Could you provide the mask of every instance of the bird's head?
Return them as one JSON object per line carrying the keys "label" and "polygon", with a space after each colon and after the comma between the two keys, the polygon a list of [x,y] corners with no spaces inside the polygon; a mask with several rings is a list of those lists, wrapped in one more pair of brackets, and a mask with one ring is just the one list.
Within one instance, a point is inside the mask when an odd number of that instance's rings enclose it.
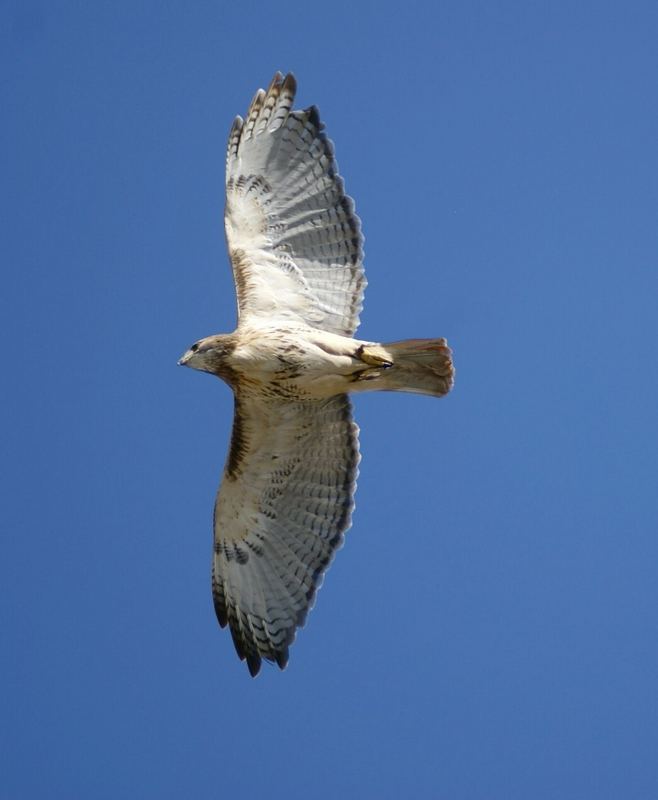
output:
{"label": "bird's head", "polygon": [[177,364],[217,375],[225,379],[229,378],[230,366],[227,361],[235,346],[232,335],[220,334],[204,338],[194,343],[183,355],[179,360]]}

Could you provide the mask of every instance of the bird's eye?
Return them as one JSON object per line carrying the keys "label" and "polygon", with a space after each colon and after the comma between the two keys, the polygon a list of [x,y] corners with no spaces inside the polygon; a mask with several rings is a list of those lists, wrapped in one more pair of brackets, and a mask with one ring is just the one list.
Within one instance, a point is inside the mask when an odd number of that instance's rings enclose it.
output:
{"label": "bird's eye", "polygon": [[199,344],[195,343],[190,348],[192,352],[197,352],[199,348]]}

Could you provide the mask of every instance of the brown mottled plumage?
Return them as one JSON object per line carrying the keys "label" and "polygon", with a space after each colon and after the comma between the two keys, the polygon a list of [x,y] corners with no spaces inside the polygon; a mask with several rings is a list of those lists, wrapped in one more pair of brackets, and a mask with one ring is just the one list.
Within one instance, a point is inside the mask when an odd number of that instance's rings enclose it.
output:
{"label": "brown mottled plumage", "polygon": [[244,120],[237,116],[230,133],[227,155],[225,228],[237,293],[239,321],[235,333],[208,337],[191,346],[178,363],[217,375],[230,385],[235,395],[235,415],[229,455],[215,505],[212,586],[215,609],[221,627],[229,625],[238,655],[256,676],[263,658],[285,668],[296,630],[305,620],[324,575],[350,524],[359,459],[358,434],[347,393],[369,390],[409,391],[441,397],[452,388],[454,372],[446,339],[420,339],[384,344],[354,339],[365,287],[360,221],[338,175],[331,142],[324,133],[317,108],[292,111],[296,87],[294,76],[276,73],[267,91],[258,90]]}

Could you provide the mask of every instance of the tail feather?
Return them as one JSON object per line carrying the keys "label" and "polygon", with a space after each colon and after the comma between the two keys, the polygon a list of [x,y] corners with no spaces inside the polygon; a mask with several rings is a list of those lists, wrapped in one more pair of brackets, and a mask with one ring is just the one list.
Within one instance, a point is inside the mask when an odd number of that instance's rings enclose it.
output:
{"label": "tail feather", "polygon": [[[436,339],[412,339],[364,348],[361,357],[365,362],[373,365],[373,369],[365,371],[363,377],[371,383],[363,388],[382,390],[403,391],[424,394],[440,397],[448,393],[454,384],[454,370],[451,351],[443,337]],[[376,361],[380,364],[379,368],[375,367]]]}

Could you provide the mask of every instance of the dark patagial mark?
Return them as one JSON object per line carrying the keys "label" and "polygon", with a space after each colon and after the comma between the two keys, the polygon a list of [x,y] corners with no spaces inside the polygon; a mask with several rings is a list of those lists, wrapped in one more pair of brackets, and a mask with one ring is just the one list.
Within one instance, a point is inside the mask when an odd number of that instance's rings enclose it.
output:
{"label": "dark patagial mark", "polygon": [[249,280],[249,276],[250,262],[244,250],[238,248],[230,251],[229,255],[232,265],[238,303],[238,307],[241,308],[247,305],[249,293],[251,288]]}
{"label": "dark patagial mark", "polygon": [[225,470],[226,476],[232,480],[236,480],[241,472],[243,461],[248,451],[248,444],[242,411],[238,397],[234,395],[234,416],[230,447]]}

